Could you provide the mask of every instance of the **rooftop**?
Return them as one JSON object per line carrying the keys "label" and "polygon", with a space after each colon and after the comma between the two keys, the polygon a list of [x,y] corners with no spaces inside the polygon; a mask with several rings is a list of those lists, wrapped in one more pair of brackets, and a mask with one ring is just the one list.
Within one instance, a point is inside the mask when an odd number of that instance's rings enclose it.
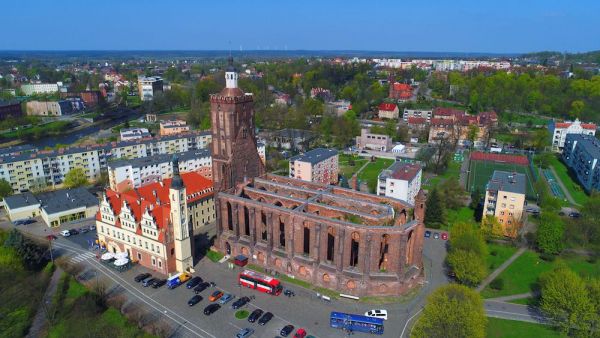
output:
{"label": "rooftop", "polygon": [[10,209],[16,209],[25,207],[30,206],[38,205],[39,202],[34,195],[30,192],[25,192],[23,193],[5,197],[4,200],[5,205]]}
{"label": "rooftop", "polygon": [[334,149],[316,148],[305,153],[295,156],[290,159],[290,162],[297,161],[306,162],[310,162],[311,164],[315,164],[337,155],[338,155],[338,151]]}
{"label": "rooftop", "polygon": [[487,190],[503,191],[522,194],[526,194],[526,177],[523,173],[510,172],[495,170],[490,180],[487,185]]}
{"label": "rooftop", "polygon": [[410,181],[414,179],[421,170],[421,166],[419,164],[396,161],[387,169],[382,171],[379,177],[380,179],[391,178],[395,179],[400,180]]}
{"label": "rooftop", "polygon": [[[157,165],[163,163],[170,163],[174,154],[159,154],[156,155],[138,158],[128,159],[122,159],[108,162],[109,169],[113,169],[126,166],[130,166],[134,168],[138,168],[148,166]],[[191,150],[186,152],[176,153],[180,163],[193,159],[199,158],[210,157],[211,155],[210,149],[200,149],[196,150]]]}
{"label": "rooftop", "polygon": [[576,141],[579,146],[585,149],[586,152],[590,154],[593,158],[600,159],[600,140],[595,137],[591,135],[575,134],[567,134],[566,139],[567,142],[571,140]]}

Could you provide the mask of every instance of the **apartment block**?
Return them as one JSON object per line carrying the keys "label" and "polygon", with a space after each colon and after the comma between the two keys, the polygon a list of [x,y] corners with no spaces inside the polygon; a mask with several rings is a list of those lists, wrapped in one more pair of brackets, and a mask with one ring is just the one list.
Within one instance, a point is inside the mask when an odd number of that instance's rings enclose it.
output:
{"label": "apartment block", "polygon": [[409,203],[414,206],[415,197],[416,197],[421,187],[422,173],[422,169],[420,165],[413,163],[409,163],[397,161],[391,165],[388,169],[382,171],[378,177],[377,194],[378,195],[395,198]]}
{"label": "apartment block", "polygon": [[518,233],[522,218],[525,204],[526,192],[526,176],[520,173],[495,170],[492,176],[486,187],[486,193],[484,203],[483,216],[495,216],[503,228],[505,236],[515,238]]}
{"label": "apartment block", "polygon": [[576,119],[575,121],[557,122],[553,120],[549,122],[548,129],[550,133],[551,137],[551,143],[553,151],[558,152],[562,151],[565,144],[566,139],[567,135],[572,134],[578,134],[589,135],[594,136],[597,128],[596,124],[592,123],[583,123]]}
{"label": "apartment block", "polygon": [[563,160],[566,164],[575,174],[579,182],[588,193],[594,190],[600,191],[600,141],[594,135],[572,134],[568,134],[565,139],[562,156]]}
{"label": "apartment block", "polygon": [[326,184],[336,184],[338,181],[339,168],[338,163],[338,151],[333,149],[317,148],[300,155],[290,158],[289,165],[289,177],[306,181],[323,183]]}

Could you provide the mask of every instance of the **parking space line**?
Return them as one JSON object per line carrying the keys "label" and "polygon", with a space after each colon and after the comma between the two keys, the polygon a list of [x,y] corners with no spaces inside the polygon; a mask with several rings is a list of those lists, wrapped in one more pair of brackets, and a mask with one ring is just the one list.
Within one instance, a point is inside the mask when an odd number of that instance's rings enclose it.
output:
{"label": "parking space line", "polygon": [[[213,338],[217,338],[216,337],[191,322],[184,317],[176,313],[172,310],[158,303],[134,287],[122,278],[116,275],[106,267],[100,263],[95,261],[89,261],[94,263],[93,265],[99,268],[105,275],[116,283],[122,286],[125,284],[132,289],[125,287],[125,289],[137,298],[149,306],[172,320],[177,324],[185,328],[194,334],[200,337],[204,338],[206,337],[202,335],[188,326],[189,325]],[[55,244],[55,245],[69,251],[76,252],[82,250],[60,243]],[[161,309],[143,298],[147,298],[151,301],[157,304],[164,309]],[[170,315],[169,312],[179,318],[177,319]],[[137,293],[141,294],[141,296],[137,294]],[[110,275],[114,275],[114,277]]]}
{"label": "parking space line", "polygon": [[231,322],[229,322],[229,324],[239,330],[243,329],[242,328],[236,325]]}

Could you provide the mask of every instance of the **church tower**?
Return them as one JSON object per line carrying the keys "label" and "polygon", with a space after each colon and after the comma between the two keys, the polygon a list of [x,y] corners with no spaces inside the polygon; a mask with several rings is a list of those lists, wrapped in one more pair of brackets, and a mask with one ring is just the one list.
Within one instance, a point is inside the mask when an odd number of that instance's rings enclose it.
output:
{"label": "church tower", "polygon": [[179,173],[178,157],[174,156],[172,160],[173,172],[173,176],[169,190],[170,208],[170,218],[172,223],[174,235],[174,246],[175,252],[176,270],[180,272],[186,271],[193,267],[193,262],[191,241],[189,228],[187,203],[186,196],[186,189],[183,181]]}
{"label": "church tower", "polygon": [[238,74],[233,65],[233,60],[230,56],[225,74],[226,86],[220,93],[211,95],[210,99],[211,105],[211,120],[213,171],[214,190],[218,193],[235,187],[239,184],[253,178],[264,174],[264,166],[261,160],[256,147],[253,101],[253,95],[244,93],[238,86]]}

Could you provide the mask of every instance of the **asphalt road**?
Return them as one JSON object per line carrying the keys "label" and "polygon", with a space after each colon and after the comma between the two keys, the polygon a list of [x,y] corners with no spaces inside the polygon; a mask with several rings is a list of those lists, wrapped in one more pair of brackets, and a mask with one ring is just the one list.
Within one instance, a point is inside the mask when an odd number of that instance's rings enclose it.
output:
{"label": "asphalt road", "polygon": [[[201,312],[208,303],[208,297],[215,288],[209,288],[201,293],[204,299],[192,308],[186,304],[194,293],[182,286],[171,291],[164,287],[158,289],[146,288],[132,280],[140,272],[153,272],[139,266],[125,272],[118,272],[98,261],[94,252],[89,250],[87,242],[96,236],[95,231],[87,233],[65,238],[59,236],[53,243],[55,257],[62,255],[69,257],[71,261],[83,264],[87,269],[86,276],[96,276],[106,281],[108,286],[120,292],[125,292],[129,299],[149,310],[153,309],[155,314],[168,319],[176,330],[174,337],[233,337],[241,328],[250,327],[256,330],[254,337],[275,337],[283,326],[290,323],[297,328],[303,328],[316,337],[340,337],[344,333],[329,327],[328,320],[330,311],[338,311],[352,313],[363,313],[368,310],[376,308],[388,310],[389,320],[385,322],[385,332],[383,337],[408,337],[411,328],[424,305],[426,296],[435,288],[448,282],[444,265],[447,242],[433,237],[425,239],[424,258],[426,282],[418,292],[402,302],[382,305],[372,305],[345,299],[334,300],[326,302],[317,298],[315,292],[293,285],[284,284],[285,287],[295,291],[296,297],[273,296],[239,287],[237,281],[238,268],[229,271],[226,263],[219,264],[203,258],[195,267],[195,274],[208,281],[215,281],[217,289],[237,296],[251,296],[255,297],[247,307],[248,311],[259,308],[277,315],[265,327],[235,318],[229,303],[210,316],[206,316]],[[487,316],[533,322],[544,321],[536,310],[522,305],[489,301],[485,301]],[[20,227],[23,231],[42,237],[52,232],[40,222]],[[77,228],[94,224],[93,219],[69,226]],[[0,227],[9,228],[13,226],[8,222],[0,222]],[[354,333],[356,337],[368,337],[368,334]]]}

